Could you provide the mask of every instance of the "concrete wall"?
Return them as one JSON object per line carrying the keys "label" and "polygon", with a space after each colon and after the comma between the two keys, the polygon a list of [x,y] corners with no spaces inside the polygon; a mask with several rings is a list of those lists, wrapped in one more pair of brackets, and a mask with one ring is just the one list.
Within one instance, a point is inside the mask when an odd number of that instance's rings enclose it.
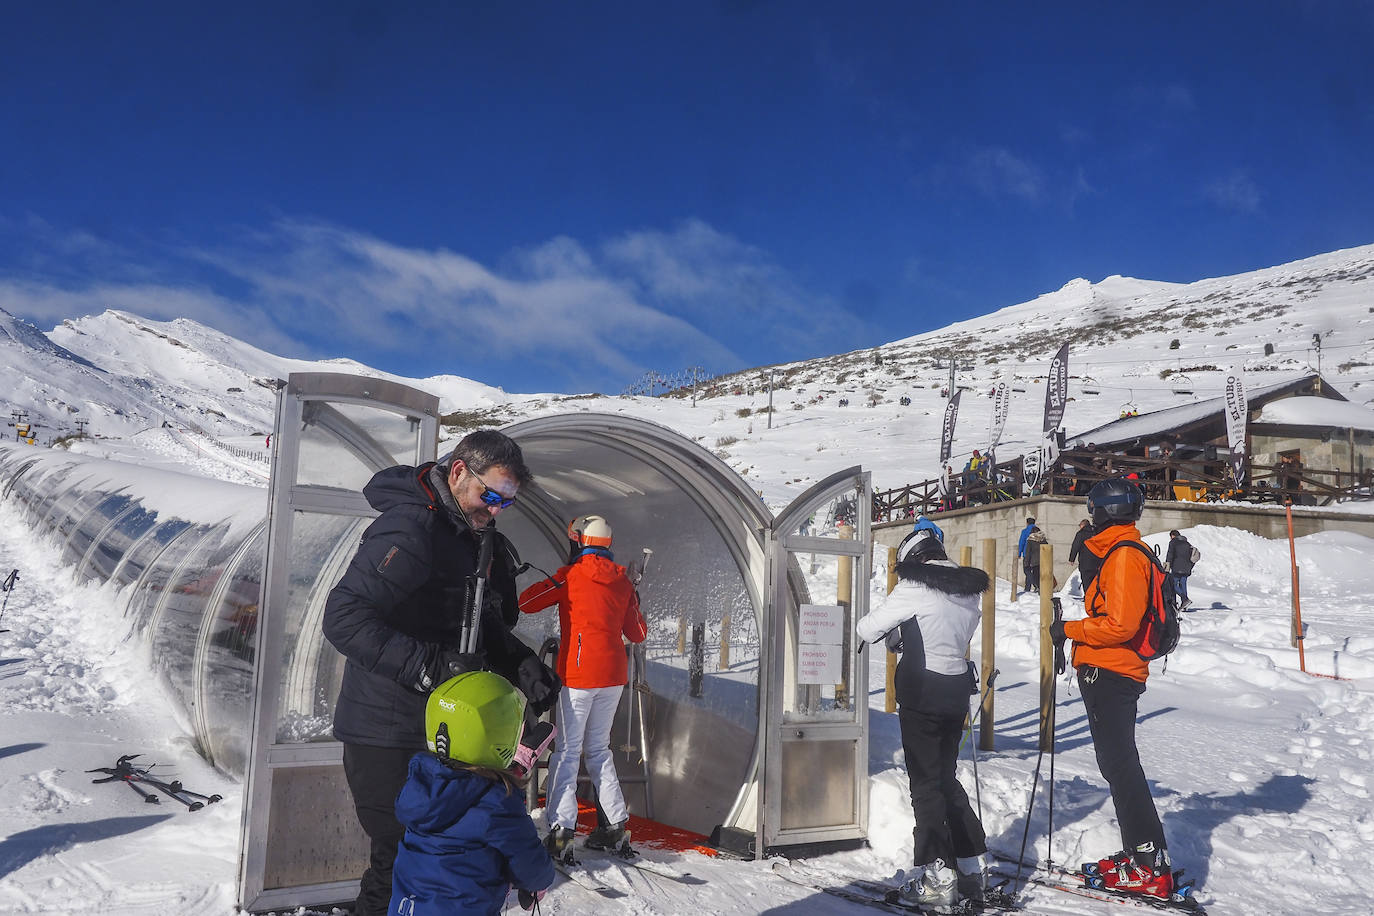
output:
{"label": "concrete wall", "polygon": [[[1073,570],[1066,558],[1080,520],[1087,517],[1083,498],[1042,496],[985,506],[938,513],[930,518],[944,530],[946,551],[957,563],[962,546],[973,547],[973,566],[983,567],[982,540],[990,537],[997,541],[996,575],[1009,580],[1013,562],[1017,564],[1016,577],[1024,589],[1023,577],[1016,555],[1017,540],[1027,517],[1034,517],[1054,548],[1055,574],[1061,587]],[[1143,535],[1203,525],[1238,528],[1266,538],[1275,539],[1287,537],[1287,523],[1283,506],[1237,506],[1149,500],[1138,525]],[[1350,531],[1374,538],[1374,515],[1294,507],[1293,512],[1294,535],[1299,537],[1325,530]],[[912,528],[911,520],[873,525],[875,564],[885,563],[886,547],[896,547]]]}

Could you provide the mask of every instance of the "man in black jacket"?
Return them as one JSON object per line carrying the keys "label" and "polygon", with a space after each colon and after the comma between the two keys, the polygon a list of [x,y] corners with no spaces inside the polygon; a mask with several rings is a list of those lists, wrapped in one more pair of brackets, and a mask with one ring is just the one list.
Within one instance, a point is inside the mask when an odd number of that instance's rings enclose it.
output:
{"label": "man in black jacket", "polygon": [[1175,592],[1181,603],[1180,607],[1185,609],[1192,604],[1187,592],[1187,581],[1194,568],[1192,557],[1192,545],[1178,530],[1170,530],[1170,540],[1165,559],[1165,568],[1172,577]]}
{"label": "man in black jacket", "polygon": [[[517,443],[496,430],[479,430],[463,438],[444,463],[394,467],[378,472],[363,490],[367,500],[381,515],[367,528],[354,558],[325,603],[323,635],[347,658],[334,718],[334,736],[344,744],[344,769],[359,819],[371,842],[370,861],[354,908],[355,916],[385,916],[391,898],[391,870],[404,829],[395,818],[394,801],[407,776],[410,757],[425,748],[424,718],[428,692],[462,671],[487,668],[510,680],[526,694],[536,714],[556,702],[559,679],[511,631],[519,617],[513,551],[494,527],[496,515],[514,502],[519,488],[533,479]],[[468,656],[457,651],[463,606],[477,570],[480,541],[484,536],[496,539],[479,626],[479,653]]]}

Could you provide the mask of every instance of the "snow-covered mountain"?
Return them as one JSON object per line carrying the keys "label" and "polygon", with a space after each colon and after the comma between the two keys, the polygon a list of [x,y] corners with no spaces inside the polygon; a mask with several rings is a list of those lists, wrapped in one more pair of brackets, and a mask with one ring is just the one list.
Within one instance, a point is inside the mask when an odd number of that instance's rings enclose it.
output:
{"label": "snow-covered mountain", "polygon": [[[0,311],[0,369],[17,380],[0,409],[27,409],[42,442],[72,430],[74,418],[90,419],[89,434],[124,438],[151,427],[193,424],[225,440],[269,432],[275,403],[271,380],[295,371],[352,372],[391,379],[438,394],[451,437],[471,426],[576,410],[626,412],[658,421],[717,450],[773,502],[781,502],[839,466],[859,462],[873,470],[879,489],[937,475],[938,428],[952,359],[958,387],[966,389],[956,434],[955,460],[987,444],[993,383],[1006,379],[1013,387],[1012,414],[998,452],[1005,457],[1023,452],[1039,438],[1045,373],[1059,344],[1070,340],[1070,403],[1063,422],[1069,434],[1113,420],[1128,406],[1144,411],[1219,396],[1227,369],[1239,364],[1255,387],[1320,369],[1325,378],[1355,405],[1374,406],[1374,244],[1325,254],[1254,272],[1181,284],[1111,276],[1095,284],[1080,278],[1023,303],[873,348],[732,373],[698,389],[695,407],[686,388],[661,398],[516,394],[453,375],[416,379],[385,373],[346,359],[310,362],[275,356],[190,320],[152,321],[118,310],[64,322],[47,334]],[[791,436],[795,462],[784,474],[774,474],[766,457]],[[874,449],[878,435],[889,448]]]}

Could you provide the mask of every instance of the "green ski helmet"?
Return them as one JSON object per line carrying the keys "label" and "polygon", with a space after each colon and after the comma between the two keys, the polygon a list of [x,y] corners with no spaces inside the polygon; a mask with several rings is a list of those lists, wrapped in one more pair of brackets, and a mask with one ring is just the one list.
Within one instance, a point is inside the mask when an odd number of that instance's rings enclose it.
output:
{"label": "green ski helmet", "polygon": [[501,676],[485,671],[474,671],[460,674],[444,682],[430,694],[426,705],[425,730],[428,749],[440,756],[473,765],[505,770],[510,767],[521,736],[526,698]]}

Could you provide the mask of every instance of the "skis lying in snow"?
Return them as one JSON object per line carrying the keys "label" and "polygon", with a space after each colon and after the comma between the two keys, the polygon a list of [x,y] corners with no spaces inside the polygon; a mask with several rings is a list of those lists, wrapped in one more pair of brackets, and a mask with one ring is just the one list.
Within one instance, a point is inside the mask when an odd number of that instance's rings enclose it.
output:
{"label": "skis lying in snow", "polygon": [[607,899],[621,899],[629,896],[626,892],[612,887],[602,882],[594,875],[574,860],[570,860],[564,857],[555,857],[552,861],[556,870],[570,881],[589,891]]}
{"label": "skis lying in snow", "polygon": [[871,880],[813,874],[798,868],[791,864],[779,861],[772,864],[774,874],[792,883],[857,903],[899,914],[978,914],[996,910],[1013,910],[1019,907],[997,887],[986,889],[984,901],[967,898],[949,907],[924,906],[902,899],[900,887]]}
{"label": "skis lying in snow", "polygon": [[636,850],[631,847],[627,839],[621,847],[615,850],[602,850],[584,846],[578,850],[578,854],[592,858],[605,860],[615,864],[631,866],[652,874],[687,885],[703,885],[707,883],[704,879],[694,876],[671,865],[646,859]]}
{"label": "skis lying in snow", "polygon": [[113,767],[91,769],[85,772],[110,774],[103,778],[92,779],[93,784],[122,781],[142,797],[145,803],[160,803],[158,795],[141,787],[146,785],[187,806],[188,810],[195,811],[222,800],[220,794],[206,795],[185,789],[179,779],[168,782],[153,776],[149,771],[153,764],[146,768],[129,762],[141,755],[135,754],[121,756]]}
{"label": "skis lying in snow", "polygon": [[1013,880],[1017,879],[1014,866],[1020,864],[1023,869],[1020,879],[1040,886],[1087,898],[1142,908],[1183,912],[1206,916],[1206,911],[1192,895],[1192,883],[1181,879],[1182,870],[1175,872],[1175,892],[1168,900],[1129,892],[1116,891],[1099,885],[1101,876],[1087,874],[1083,871],[1054,866],[1047,868],[1042,864],[1018,861],[1013,857],[992,853],[1002,863],[990,873]]}

